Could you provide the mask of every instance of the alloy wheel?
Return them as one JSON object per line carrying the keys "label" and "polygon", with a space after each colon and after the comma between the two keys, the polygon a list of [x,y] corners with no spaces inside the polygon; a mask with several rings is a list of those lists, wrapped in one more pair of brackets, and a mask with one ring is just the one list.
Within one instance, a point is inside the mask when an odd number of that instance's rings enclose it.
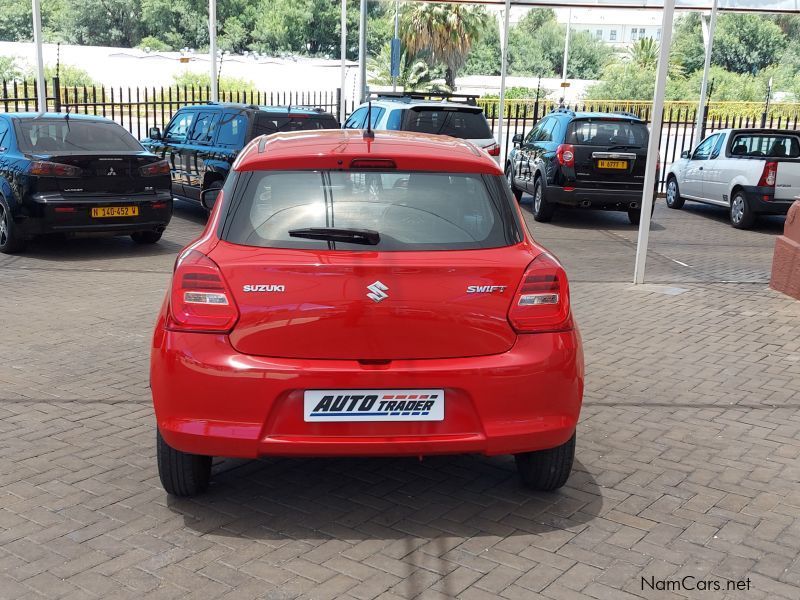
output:
{"label": "alloy wheel", "polygon": [[7,215],[3,206],[0,204],[0,246],[3,246],[7,243],[9,234],[8,230]]}
{"label": "alloy wheel", "polygon": [[674,180],[671,180],[667,187],[667,193],[666,198],[667,204],[671,206],[674,205],[677,195],[676,184]]}
{"label": "alloy wheel", "polygon": [[745,209],[744,205],[744,201],[742,196],[738,195],[733,198],[732,205],[731,214],[733,222],[737,224],[741,222],[744,216]]}
{"label": "alloy wheel", "polygon": [[542,202],[542,193],[541,186],[537,186],[535,195],[534,200],[534,209],[537,213],[540,211]]}

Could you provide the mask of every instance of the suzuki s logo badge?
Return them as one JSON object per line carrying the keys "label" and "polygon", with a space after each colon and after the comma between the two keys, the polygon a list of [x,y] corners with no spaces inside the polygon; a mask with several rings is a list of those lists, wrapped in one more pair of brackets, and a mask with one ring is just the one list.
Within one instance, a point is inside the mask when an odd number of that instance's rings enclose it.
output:
{"label": "suzuki s logo badge", "polygon": [[371,292],[367,294],[368,298],[372,299],[376,303],[380,302],[385,299],[388,298],[388,294],[385,293],[389,288],[380,281],[377,281],[366,287]]}
{"label": "suzuki s logo badge", "polygon": [[113,167],[112,167],[108,169],[107,176],[116,176],[116,173]]}

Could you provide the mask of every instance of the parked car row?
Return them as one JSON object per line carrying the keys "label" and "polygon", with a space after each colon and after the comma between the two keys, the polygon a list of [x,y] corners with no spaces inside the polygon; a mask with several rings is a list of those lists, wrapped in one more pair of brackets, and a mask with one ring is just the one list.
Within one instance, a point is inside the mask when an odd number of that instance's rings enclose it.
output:
{"label": "parked car row", "polygon": [[[339,128],[336,117],[318,108],[213,103],[179,108],[163,131],[153,126],[141,144],[122,127],[104,118],[82,115],[18,113],[0,114],[0,252],[17,252],[33,237],[51,233],[72,234],[98,233],[129,234],[137,243],[156,243],[171,219],[173,198],[199,202],[204,191],[221,189],[239,153],[253,138],[276,133]],[[525,136],[515,135],[504,169],[510,188],[518,201],[526,191],[533,196],[533,219],[546,223],[562,208],[626,211],[633,225],[640,221],[649,134],[646,122],[631,114],[579,112],[561,109],[544,116]],[[727,208],[734,228],[751,228],[759,214],[785,214],[800,190],[800,136],[795,131],[733,129],[715,132],[668,167],[666,205],[678,210],[688,199]],[[470,102],[435,101],[413,94],[383,94],[355,108],[342,128],[404,131],[410,133],[444,135],[467,140],[496,158],[501,153],[482,110]]]}

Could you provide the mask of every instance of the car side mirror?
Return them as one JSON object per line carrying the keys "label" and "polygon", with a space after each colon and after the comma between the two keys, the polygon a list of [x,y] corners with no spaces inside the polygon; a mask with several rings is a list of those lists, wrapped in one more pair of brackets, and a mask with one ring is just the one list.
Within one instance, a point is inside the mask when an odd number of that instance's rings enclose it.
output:
{"label": "car side mirror", "polygon": [[214,208],[222,188],[213,187],[202,191],[200,195],[200,200],[201,204],[206,210],[210,211]]}
{"label": "car side mirror", "polygon": [[160,140],[162,139],[162,135],[160,129],[157,127],[151,127],[149,130],[149,137],[154,140]]}
{"label": "car side mirror", "polygon": [[686,159],[692,158],[691,157],[691,152],[687,150],[686,150],[681,153],[681,158]]}
{"label": "car side mirror", "polygon": [[515,134],[512,139],[512,143],[515,145],[519,145],[523,142],[523,138],[522,134]]}

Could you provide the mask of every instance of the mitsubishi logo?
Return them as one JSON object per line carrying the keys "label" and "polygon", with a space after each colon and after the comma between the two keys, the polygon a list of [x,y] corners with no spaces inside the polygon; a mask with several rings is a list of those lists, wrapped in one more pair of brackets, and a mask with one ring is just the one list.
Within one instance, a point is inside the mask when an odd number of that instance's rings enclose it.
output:
{"label": "mitsubishi logo", "polygon": [[116,176],[116,173],[113,167],[110,167],[107,173],[107,176]]}
{"label": "mitsubishi logo", "polygon": [[387,298],[388,298],[388,294],[385,293],[389,288],[380,281],[376,281],[373,283],[366,287],[371,292],[366,295],[375,302],[377,303]]}

